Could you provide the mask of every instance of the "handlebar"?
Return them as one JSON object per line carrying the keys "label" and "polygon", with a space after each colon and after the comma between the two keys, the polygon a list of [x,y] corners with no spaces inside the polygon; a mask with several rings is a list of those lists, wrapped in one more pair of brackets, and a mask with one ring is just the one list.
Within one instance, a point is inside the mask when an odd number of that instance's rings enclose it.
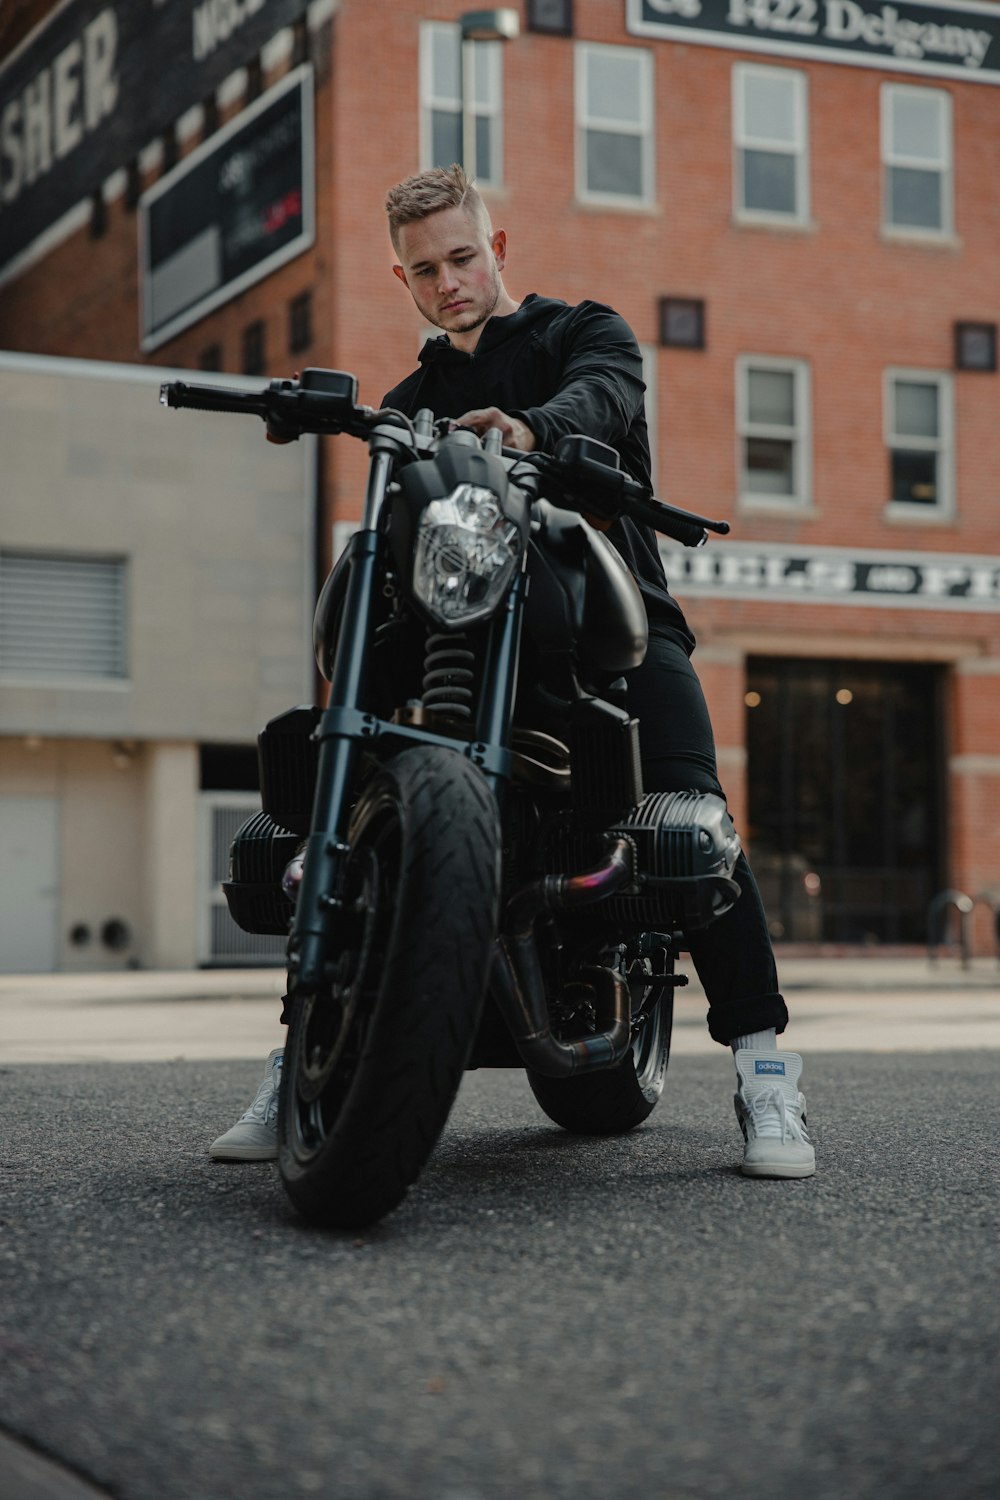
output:
{"label": "handlebar", "polygon": [[[368,438],[380,421],[406,423],[412,435],[413,429],[403,414],[357,405],[357,378],[345,372],[307,368],[298,379],[274,379],[264,391],[251,392],[234,388],[173,381],[160,386],[160,403],[171,408],[256,415],[264,420],[270,437],[282,442],[295,440],[303,434],[332,435],[344,433]],[[605,445],[579,435],[561,439],[555,455],[504,450],[504,456],[532,465],[562,499],[610,524],[625,515],[689,547],[704,545],[709,531],[727,535],[730,525],[658,501],[647,488],[618,467],[618,455]]]}

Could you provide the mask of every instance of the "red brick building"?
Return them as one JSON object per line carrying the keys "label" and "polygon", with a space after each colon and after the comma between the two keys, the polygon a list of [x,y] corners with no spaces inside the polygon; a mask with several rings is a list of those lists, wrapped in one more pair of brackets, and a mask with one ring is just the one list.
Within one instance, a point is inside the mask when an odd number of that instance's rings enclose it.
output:
{"label": "red brick building", "polygon": [[[730,519],[733,535],[696,554],[668,553],[668,571],[700,641],[696,659],[713,708],[724,780],[759,873],[777,937],[796,943],[919,944],[934,894],[953,888],[977,900],[972,925],[979,952],[991,952],[1000,874],[1000,417],[996,348],[1000,289],[1000,4],[973,0],[529,0],[513,41],[474,44],[469,97],[479,178],[495,220],[509,232],[508,290],[607,301],[627,316],[644,350],[659,494]],[[8,5],[0,30],[0,348],[274,376],[309,363],[352,369],[371,404],[412,366],[425,329],[393,275],[381,207],[387,184],[462,152],[460,0],[205,1],[167,7],[76,1]],[[210,225],[194,187],[198,165],[261,151],[261,123],[294,98],[306,123],[298,176],[274,177],[261,222],[278,247],[273,255]],[[325,444],[321,483],[329,524],[358,518],[363,454],[344,442]],[[239,239],[245,260],[220,271],[219,233]],[[174,227],[157,249],[156,206],[178,205]],[[160,119],[164,79],[177,106]]]}

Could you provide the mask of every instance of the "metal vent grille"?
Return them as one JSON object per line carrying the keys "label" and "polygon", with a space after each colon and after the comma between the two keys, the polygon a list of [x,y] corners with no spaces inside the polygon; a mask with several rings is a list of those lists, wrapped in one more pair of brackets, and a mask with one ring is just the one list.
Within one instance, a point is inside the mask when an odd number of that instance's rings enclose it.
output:
{"label": "metal vent grille", "polygon": [[5,550],[0,553],[0,674],[36,677],[76,677],[118,679],[126,678],[126,562],[124,558],[75,556]]}

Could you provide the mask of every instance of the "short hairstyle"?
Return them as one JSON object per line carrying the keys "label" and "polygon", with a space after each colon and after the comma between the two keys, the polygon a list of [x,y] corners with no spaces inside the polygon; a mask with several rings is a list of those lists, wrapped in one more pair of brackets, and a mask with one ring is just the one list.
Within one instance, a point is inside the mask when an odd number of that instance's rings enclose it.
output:
{"label": "short hairstyle", "polygon": [[457,207],[463,209],[488,238],[492,235],[492,226],[489,214],[475,185],[468,179],[462,166],[456,163],[449,168],[435,167],[407,178],[390,189],[385,204],[393,247],[399,253],[399,230],[406,224],[421,220],[443,210]]}

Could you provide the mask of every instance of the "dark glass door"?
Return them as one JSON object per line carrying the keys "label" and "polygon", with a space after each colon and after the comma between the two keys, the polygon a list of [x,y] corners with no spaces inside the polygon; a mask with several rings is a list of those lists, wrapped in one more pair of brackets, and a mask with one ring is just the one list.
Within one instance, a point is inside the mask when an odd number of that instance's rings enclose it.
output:
{"label": "dark glass door", "polygon": [[942,732],[943,669],[920,664],[753,658],[748,660],[746,706],[750,853],[774,937],[780,941],[914,944],[926,941],[927,906],[944,884],[944,762]]}

